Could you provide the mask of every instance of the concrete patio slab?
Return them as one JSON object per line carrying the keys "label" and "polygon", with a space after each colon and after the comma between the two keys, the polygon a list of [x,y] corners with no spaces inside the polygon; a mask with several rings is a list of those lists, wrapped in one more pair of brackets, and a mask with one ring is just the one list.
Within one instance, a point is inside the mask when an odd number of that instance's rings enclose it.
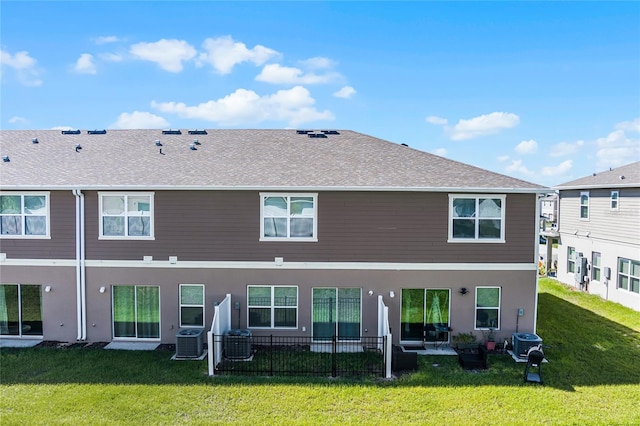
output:
{"label": "concrete patio slab", "polygon": [[24,348],[33,347],[37,345],[43,341],[39,339],[37,340],[15,339],[0,339],[0,348]]}
{"label": "concrete patio slab", "polygon": [[147,351],[155,350],[159,345],[159,343],[149,342],[111,342],[105,346],[105,349],[120,350],[149,350]]}

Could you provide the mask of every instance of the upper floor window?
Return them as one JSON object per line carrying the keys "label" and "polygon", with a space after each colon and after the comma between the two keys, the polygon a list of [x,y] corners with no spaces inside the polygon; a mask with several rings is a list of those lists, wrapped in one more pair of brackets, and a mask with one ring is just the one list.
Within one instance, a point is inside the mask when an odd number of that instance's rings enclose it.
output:
{"label": "upper floor window", "polygon": [[586,191],[580,193],[580,218],[583,219],[589,219],[589,193],[590,192]]}
{"label": "upper floor window", "polygon": [[260,194],[261,200],[261,241],[281,240],[292,241],[317,241],[317,194],[266,194]]}
{"label": "upper floor window", "polygon": [[505,220],[505,195],[481,195],[449,194],[449,242],[504,242],[505,236],[504,224]]}
{"label": "upper floor window", "polygon": [[618,288],[621,289],[636,293],[640,293],[640,262],[623,258],[618,258]]}
{"label": "upper floor window", "polygon": [[611,191],[610,200],[610,209],[613,210],[618,210],[619,200],[619,191],[617,190],[613,190],[615,191]]}
{"label": "upper floor window", "polygon": [[0,194],[0,237],[9,238],[49,238],[50,234],[49,227],[50,216],[49,205],[49,193],[24,193],[4,192]]}
{"label": "upper floor window", "polygon": [[100,239],[153,239],[154,235],[154,197],[153,193],[121,193],[101,192],[99,196],[100,226]]}

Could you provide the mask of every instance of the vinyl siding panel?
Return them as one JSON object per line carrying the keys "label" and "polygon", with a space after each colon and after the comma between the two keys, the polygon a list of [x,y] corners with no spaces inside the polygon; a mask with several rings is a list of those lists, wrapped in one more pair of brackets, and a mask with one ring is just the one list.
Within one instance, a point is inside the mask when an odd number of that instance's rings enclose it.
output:
{"label": "vinyl siding panel", "polygon": [[611,189],[598,189],[589,191],[589,220],[579,219],[580,204],[580,190],[560,191],[560,231],[564,233],[573,233],[578,230],[578,234],[585,235],[588,231],[590,238],[614,241],[630,244],[636,244],[640,235],[640,188],[624,188],[619,190],[619,210],[610,210],[610,203]]}
{"label": "vinyl siding panel", "polygon": [[0,252],[6,253],[8,259],[75,259],[75,198],[71,191],[51,191],[49,195],[50,209],[50,239],[4,238],[0,239]]}
{"label": "vinyl siding panel", "polygon": [[155,240],[99,240],[98,196],[96,192],[86,193],[86,247],[87,259],[121,260],[141,260],[143,256],[153,256],[155,260],[166,260],[170,256],[178,256],[179,260],[204,261],[272,261],[276,256],[294,262],[507,262],[533,262],[535,250],[535,194],[508,194],[506,202],[506,243],[492,244],[447,243],[448,227],[448,193],[382,192],[322,192],[318,194],[318,242],[260,242],[260,196],[258,191],[156,191],[155,196]]}

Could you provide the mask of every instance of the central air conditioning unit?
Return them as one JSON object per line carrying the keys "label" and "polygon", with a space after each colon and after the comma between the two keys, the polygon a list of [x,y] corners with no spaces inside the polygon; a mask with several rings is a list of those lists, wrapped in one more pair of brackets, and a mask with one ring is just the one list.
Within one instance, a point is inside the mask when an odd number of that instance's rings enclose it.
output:
{"label": "central air conditioning unit", "polygon": [[542,339],[535,334],[531,333],[514,333],[512,336],[512,340],[513,354],[519,357],[526,356],[527,351],[532,347],[542,344]]}
{"label": "central air conditioning unit", "polygon": [[247,359],[251,357],[252,351],[252,335],[250,330],[246,329],[231,329],[226,332],[224,336],[224,353],[226,358],[231,359]]}
{"label": "central air conditioning unit", "polygon": [[204,329],[186,329],[180,331],[176,336],[177,340],[176,349],[176,358],[197,358],[201,356],[204,350],[203,337]]}

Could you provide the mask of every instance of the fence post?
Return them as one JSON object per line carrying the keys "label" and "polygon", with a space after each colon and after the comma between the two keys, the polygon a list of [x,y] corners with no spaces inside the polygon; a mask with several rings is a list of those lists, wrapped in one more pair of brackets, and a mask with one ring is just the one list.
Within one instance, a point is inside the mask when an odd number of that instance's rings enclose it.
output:
{"label": "fence post", "polygon": [[337,338],[335,334],[332,337],[332,377],[336,377],[337,375]]}
{"label": "fence post", "polygon": [[271,333],[270,338],[269,352],[270,364],[270,376],[273,376],[273,352],[274,354],[273,345],[273,336]]}

